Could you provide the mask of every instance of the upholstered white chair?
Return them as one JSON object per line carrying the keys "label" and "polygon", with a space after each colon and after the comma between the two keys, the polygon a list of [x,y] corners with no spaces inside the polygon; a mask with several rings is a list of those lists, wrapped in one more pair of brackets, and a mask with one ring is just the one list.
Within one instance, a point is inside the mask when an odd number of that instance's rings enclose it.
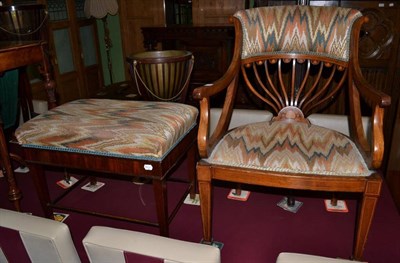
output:
{"label": "upholstered white chair", "polygon": [[90,230],[82,242],[84,246],[90,261],[94,263],[109,262],[117,263],[124,262],[178,262],[183,263],[187,262],[210,263],[220,263],[220,250],[216,247],[168,238],[150,234],[127,230],[117,229],[108,227],[94,226]]}
{"label": "upholstered white chair", "polygon": [[35,262],[40,263],[49,262],[53,263],[60,262],[81,262],[73,242],[69,229],[66,224],[53,220],[30,215],[24,213],[12,211],[4,209],[0,209],[0,262]]}
{"label": "upholstered white chair", "polygon": [[277,259],[276,263],[355,263],[359,262],[362,263],[359,261],[355,261],[337,258],[331,258],[313,255],[294,253],[283,252],[281,253],[280,253]]}

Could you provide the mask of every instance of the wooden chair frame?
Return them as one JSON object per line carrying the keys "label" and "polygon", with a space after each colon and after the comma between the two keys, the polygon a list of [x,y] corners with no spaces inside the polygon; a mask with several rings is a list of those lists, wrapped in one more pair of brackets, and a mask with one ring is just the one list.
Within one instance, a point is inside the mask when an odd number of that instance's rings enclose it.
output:
{"label": "wooden chair frame", "polygon": [[[350,128],[351,134],[356,144],[369,160],[369,169],[378,169],[381,165],[384,151],[383,126],[384,107],[390,106],[390,97],[375,89],[363,78],[358,61],[357,52],[351,53],[348,64],[317,56],[291,53],[283,54],[261,55],[255,58],[245,60],[241,59],[243,32],[240,20],[232,16],[231,20],[235,27],[235,48],[232,61],[226,73],[211,85],[196,88],[192,96],[200,102],[200,118],[198,136],[198,146],[201,159],[197,166],[197,175],[200,195],[204,242],[212,242],[212,180],[218,180],[236,183],[278,188],[331,192],[358,193],[360,197],[356,228],[354,248],[352,258],[361,259],[376,206],[381,191],[382,179],[378,171],[367,177],[324,176],[273,172],[211,164],[205,160],[220,140],[227,132],[234,106],[236,92],[239,84],[239,74],[254,62],[261,64],[267,61],[292,61],[296,62],[306,60],[312,61],[317,60],[329,66],[333,63],[338,67],[343,67],[346,75],[350,100]],[[210,108],[212,97],[222,91],[226,92],[223,108],[217,126],[213,132],[209,134],[210,116]],[[371,123],[372,129],[370,142],[366,137],[362,126],[361,103],[361,97],[372,110]],[[351,51],[358,51],[358,37],[362,24],[366,22],[367,18],[363,17],[356,20],[353,27],[350,46]],[[245,82],[249,85],[250,80],[245,77]],[[259,96],[266,104],[270,102]],[[294,95],[288,94],[292,100]],[[295,106],[299,105],[297,100]]]}

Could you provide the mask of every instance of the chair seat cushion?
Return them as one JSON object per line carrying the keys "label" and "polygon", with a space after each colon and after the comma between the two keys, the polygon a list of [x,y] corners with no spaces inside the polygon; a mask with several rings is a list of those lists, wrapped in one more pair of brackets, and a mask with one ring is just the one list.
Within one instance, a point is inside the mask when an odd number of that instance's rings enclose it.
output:
{"label": "chair seat cushion", "polygon": [[226,134],[222,140],[217,144],[207,161],[214,164],[255,169],[274,172],[327,175],[350,176],[369,176],[371,173],[356,146],[348,137],[336,131],[315,125],[305,123],[293,122],[272,121],[255,123],[239,127]]}
{"label": "chair seat cushion", "polygon": [[107,100],[100,99],[83,99],[64,104],[36,117],[25,123],[17,129],[15,135],[21,146],[61,151],[74,152],[134,159],[155,160],[162,160],[166,155],[191,129],[195,127],[198,111],[195,107],[179,103],[165,102]]}

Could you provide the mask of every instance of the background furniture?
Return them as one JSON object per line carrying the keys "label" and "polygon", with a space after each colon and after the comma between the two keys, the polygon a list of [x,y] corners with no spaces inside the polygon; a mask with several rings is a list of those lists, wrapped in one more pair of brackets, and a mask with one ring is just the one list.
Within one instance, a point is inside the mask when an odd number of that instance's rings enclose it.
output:
{"label": "background furniture", "polygon": [[87,18],[93,17],[97,19],[101,19],[103,23],[104,39],[104,44],[107,60],[107,67],[109,72],[109,76],[110,84],[114,84],[113,78],[112,61],[111,54],[112,42],[110,36],[110,32],[108,27],[108,23],[107,19],[109,15],[116,15],[118,11],[118,4],[117,0],[107,1],[102,1],[98,0],[94,1],[89,0],[85,0],[84,11]]}
{"label": "background furniture", "polygon": [[81,262],[74,245],[68,226],[60,222],[0,208],[0,262],[7,262]]}
{"label": "background furniture", "polygon": [[[56,102],[55,95],[55,84],[51,77],[51,75],[47,58],[45,51],[46,49],[47,43],[42,41],[31,41],[29,42],[4,42],[0,43],[0,72],[12,69],[23,67],[32,64],[40,64],[45,83],[44,88],[46,92],[49,107],[54,107]],[[2,168],[3,167],[9,183],[9,193],[8,191],[9,200],[14,202],[16,208],[19,212],[21,210],[19,202],[22,196],[15,180],[10,160],[8,149],[8,143],[1,127],[0,141],[1,159]],[[33,116],[33,108],[31,100],[27,99],[27,104],[22,103],[24,110],[30,112],[25,112],[25,115]],[[29,87],[25,87],[24,87],[29,95]]]}
{"label": "background furniture", "polygon": [[[351,9],[291,6],[289,7],[264,7],[236,12],[234,21],[236,35],[235,42],[235,52],[230,66],[223,77],[210,85],[195,89],[193,96],[200,101],[200,122],[198,140],[199,151],[202,159],[197,166],[201,205],[204,240],[212,243],[212,180],[219,180],[230,182],[288,189],[335,192],[345,192],[358,193],[360,207],[356,230],[354,253],[356,260],[361,258],[382,182],[379,172],[383,156],[383,108],[390,105],[390,97],[376,90],[365,81],[360,72],[357,54],[359,31],[364,20],[358,11]],[[228,126],[231,119],[240,72],[250,91],[257,96],[274,115],[272,121],[249,124],[228,132]],[[354,143],[340,133],[311,124],[307,117],[320,109],[334,98],[343,85],[349,85],[350,131]],[[210,116],[209,114],[212,96],[226,89],[224,106],[214,133],[209,134]],[[362,98],[372,109],[371,121],[373,133],[363,132],[360,104]],[[318,34],[318,41],[315,45],[313,36]],[[324,32],[335,32],[334,37]],[[367,134],[371,134],[372,138],[366,139]],[[306,15],[309,19],[300,19]],[[325,26],[323,32],[319,29]]]}
{"label": "background furniture", "polygon": [[[51,62],[55,81],[57,82],[57,101],[61,104],[79,98],[88,98],[94,95],[103,85],[103,71],[101,65],[101,61],[97,27],[95,19],[88,19],[84,13],[84,0],[71,1],[63,0],[52,1],[42,0],[4,0],[2,6],[10,6],[12,5],[23,8],[28,4],[41,4],[45,8],[46,22],[41,30],[45,40],[50,44],[47,53]],[[32,94],[35,99],[40,100],[46,100],[46,95],[42,88],[43,83],[38,76],[37,71],[28,72],[32,82]],[[38,20],[38,16],[33,16],[32,22]]]}
{"label": "background furniture", "polygon": [[190,80],[195,58],[191,52],[183,50],[165,50],[163,51],[149,51],[133,54],[127,58],[130,68],[130,72],[132,81],[137,88],[138,92],[143,100],[162,101],[178,102],[185,103]]}
{"label": "background furniture", "polygon": [[194,87],[200,86],[213,81],[221,76],[228,67],[231,57],[233,45],[234,31],[232,26],[228,25],[221,25],[199,26],[188,25],[172,26],[160,27],[143,27],[142,32],[144,40],[144,47],[148,50],[164,49],[165,50],[175,49],[184,50],[189,50],[193,53],[195,60],[192,76],[190,82],[189,93],[187,97],[187,103],[195,104],[191,94]]}
{"label": "background furniture", "polygon": [[125,82],[120,82],[109,85],[100,90],[94,97],[97,98],[111,99],[128,100],[136,100],[140,97],[137,90],[136,85],[131,81],[123,81]]}
{"label": "background furniture", "polygon": [[179,240],[138,232],[99,226],[93,226],[90,230],[82,242],[88,255],[90,262],[147,262],[147,260],[163,260],[169,262],[180,262],[217,263],[221,262],[219,249],[211,246]]}
{"label": "background furniture", "polygon": [[[87,19],[84,13],[84,0],[71,1],[61,0],[56,1],[38,0],[6,0],[1,2],[3,3],[3,8],[13,5],[18,9],[27,9],[25,5],[40,4],[45,8],[46,19],[44,25],[41,29],[42,40],[46,40],[49,44],[47,53],[51,62],[53,69],[54,78],[57,83],[57,102],[63,103],[80,98],[87,98],[93,96],[103,85],[103,71],[101,65],[97,28],[95,19]],[[34,98],[40,100],[46,100],[46,95],[42,88],[43,83],[38,76],[39,75],[34,69],[28,73],[32,81],[32,93]],[[31,21],[37,22],[40,17],[36,15],[32,17]]]}

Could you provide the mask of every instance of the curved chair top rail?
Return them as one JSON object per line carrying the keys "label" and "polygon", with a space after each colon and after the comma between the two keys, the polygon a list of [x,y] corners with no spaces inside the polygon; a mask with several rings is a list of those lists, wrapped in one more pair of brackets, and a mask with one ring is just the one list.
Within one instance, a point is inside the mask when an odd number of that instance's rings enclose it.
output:
{"label": "curved chair top rail", "polygon": [[348,8],[337,7],[294,6],[275,7],[262,7],[237,11],[234,15],[241,23],[243,31],[242,59],[267,54],[271,55],[285,53],[293,54],[316,55],[347,62],[350,57],[350,53],[351,33],[354,22],[363,15],[357,10]]}
{"label": "curved chair top rail", "polygon": [[288,6],[280,7],[273,6],[242,10],[235,13],[236,23],[236,29],[241,35],[241,67],[247,87],[260,99],[269,105],[271,111],[278,115],[284,109],[290,107],[299,109],[298,113],[303,118],[327,105],[338,93],[348,77],[348,65],[352,62],[354,46],[359,37],[354,34],[353,26],[358,19],[362,17],[359,11],[347,8],[335,7]]}

